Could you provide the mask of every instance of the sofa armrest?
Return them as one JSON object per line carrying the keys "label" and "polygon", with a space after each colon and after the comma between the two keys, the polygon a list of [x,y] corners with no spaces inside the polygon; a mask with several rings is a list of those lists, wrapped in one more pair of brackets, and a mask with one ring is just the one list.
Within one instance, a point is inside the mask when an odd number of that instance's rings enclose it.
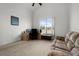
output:
{"label": "sofa armrest", "polygon": [[56,50],[52,50],[52,51],[48,53],[48,56],[71,56],[71,53],[69,52]]}
{"label": "sofa armrest", "polygon": [[57,41],[58,40],[65,41],[65,37],[60,36],[56,36]]}

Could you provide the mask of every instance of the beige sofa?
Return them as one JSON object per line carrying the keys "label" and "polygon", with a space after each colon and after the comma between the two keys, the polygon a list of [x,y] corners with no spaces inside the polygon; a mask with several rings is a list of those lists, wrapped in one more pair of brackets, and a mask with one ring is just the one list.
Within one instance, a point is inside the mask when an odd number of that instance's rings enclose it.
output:
{"label": "beige sofa", "polygon": [[77,32],[69,32],[66,36],[64,40],[65,41],[60,40],[56,38],[54,40],[52,44],[52,47],[50,53],[47,55],[52,56],[78,56],[79,54],[79,33]]}

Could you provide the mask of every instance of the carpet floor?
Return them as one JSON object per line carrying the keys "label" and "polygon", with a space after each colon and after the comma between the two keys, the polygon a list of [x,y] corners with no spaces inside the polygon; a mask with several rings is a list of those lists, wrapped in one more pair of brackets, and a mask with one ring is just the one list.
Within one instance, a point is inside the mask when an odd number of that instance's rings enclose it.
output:
{"label": "carpet floor", "polygon": [[5,48],[1,49],[0,50],[0,56],[47,56],[50,51],[51,42],[46,40],[30,40],[28,41],[21,41],[14,43],[13,43],[9,46]]}

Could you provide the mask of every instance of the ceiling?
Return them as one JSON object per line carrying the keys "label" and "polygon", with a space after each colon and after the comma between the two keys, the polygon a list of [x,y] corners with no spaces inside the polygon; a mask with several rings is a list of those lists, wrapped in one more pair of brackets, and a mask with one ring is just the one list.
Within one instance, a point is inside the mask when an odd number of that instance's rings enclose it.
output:
{"label": "ceiling", "polygon": [[[2,3],[3,5],[8,6],[16,6],[25,8],[32,11],[37,9],[43,7],[51,5],[57,4],[59,3],[41,3],[44,5],[41,6],[37,3],[36,2],[34,6],[32,6],[32,3]],[[1,5],[1,4],[0,3],[0,5]]]}

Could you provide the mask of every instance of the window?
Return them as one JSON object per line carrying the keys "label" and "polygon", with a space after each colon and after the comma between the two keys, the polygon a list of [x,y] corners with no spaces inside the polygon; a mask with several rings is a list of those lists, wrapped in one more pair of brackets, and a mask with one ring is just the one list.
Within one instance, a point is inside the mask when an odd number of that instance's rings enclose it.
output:
{"label": "window", "polygon": [[40,20],[40,28],[42,31],[41,35],[42,33],[42,35],[47,34],[54,34],[54,20],[51,16],[50,18],[48,18]]}

